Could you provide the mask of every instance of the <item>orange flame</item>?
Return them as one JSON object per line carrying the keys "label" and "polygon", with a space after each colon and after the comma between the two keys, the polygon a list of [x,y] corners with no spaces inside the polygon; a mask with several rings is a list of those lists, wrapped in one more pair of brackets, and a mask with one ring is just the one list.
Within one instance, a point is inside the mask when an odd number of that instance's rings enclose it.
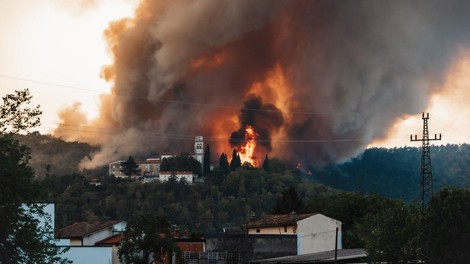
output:
{"label": "orange flame", "polygon": [[258,163],[257,165],[256,159],[254,156],[254,154],[256,146],[256,141],[255,141],[258,135],[254,130],[253,126],[247,125],[245,129],[245,145],[240,147],[238,150],[238,153],[240,157],[241,163],[247,162],[251,164],[252,166],[257,167]]}
{"label": "orange flame", "polygon": [[197,59],[191,62],[191,69],[210,68],[216,68],[220,66],[221,66],[225,59],[225,55],[222,51],[211,56],[204,56]]}

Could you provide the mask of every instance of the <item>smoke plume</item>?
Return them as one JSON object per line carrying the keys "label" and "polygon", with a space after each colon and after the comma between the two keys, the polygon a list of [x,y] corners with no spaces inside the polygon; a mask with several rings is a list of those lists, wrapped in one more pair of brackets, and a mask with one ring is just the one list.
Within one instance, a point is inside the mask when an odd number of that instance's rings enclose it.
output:
{"label": "smoke plume", "polygon": [[[317,164],[343,160],[358,153],[373,140],[382,138],[397,119],[405,115],[416,114],[424,110],[432,94],[436,93],[449,67],[459,54],[459,50],[469,45],[470,1],[295,1],[249,0],[227,1],[214,0],[198,1],[158,1],[146,0],[141,2],[133,17],[111,23],[105,33],[114,62],[103,68],[102,77],[113,83],[112,94],[102,96],[101,117],[92,121],[93,127],[101,127],[113,133],[88,133],[80,136],[92,142],[97,136],[104,147],[89,160],[83,162],[83,167],[92,167],[134,153],[190,150],[195,135],[203,135],[215,153],[230,153],[232,146],[228,138],[249,123],[265,139],[261,145],[264,152],[292,161],[306,161]],[[61,131],[62,138],[73,137],[76,131]]]}
{"label": "smoke plume", "polygon": [[254,156],[263,156],[259,154],[268,153],[272,151],[271,138],[271,133],[276,131],[283,125],[283,117],[281,112],[277,107],[272,104],[263,104],[261,98],[253,95],[248,100],[244,102],[244,105],[239,116],[239,123],[241,127],[236,131],[232,132],[231,136],[229,141],[232,147],[239,147],[245,144],[246,127],[249,126],[253,127],[256,132],[257,136],[255,141],[257,142],[257,154]]}

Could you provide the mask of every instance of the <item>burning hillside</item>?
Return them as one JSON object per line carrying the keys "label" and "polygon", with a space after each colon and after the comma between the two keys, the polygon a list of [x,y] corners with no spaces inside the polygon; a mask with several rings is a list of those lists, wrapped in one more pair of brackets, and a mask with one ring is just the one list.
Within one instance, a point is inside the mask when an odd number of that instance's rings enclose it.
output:
{"label": "burning hillside", "polygon": [[[211,0],[203,1],[163,1],[143,0],[135,13],[134,17],[112,22],[105,34],[114,63],[103,68],[102,76],[113,84],[112,93],[101,97],[100,116],[97,120],[83,121],[82,125],[101,128],[107,133],[89,133],[67,130],[64,123],[54,134],[73,140],[84,140],[102,145],[102,150],[81,164],[85,167],[93,167],[132,153],[144,152],[152,149],[160,151],[186,149],[196,135],[204,135],[214,153],[230,153],[233,146],[248,157],[244,160],[256,163],[255,159],[269,153],[287,159],[305,162],[330,162],[347,158],[361,150],[373,140],[384,136],[397,118],[422,111],[426,107],[430,95],[435,92],[449,65],[458,54],[459,48],[468,45],[469,2],[464,1],[453,4],[428,1],[294,1],[250,0],[228,1]],[[64,119],[80,110],[69,109],[60,115]]]}

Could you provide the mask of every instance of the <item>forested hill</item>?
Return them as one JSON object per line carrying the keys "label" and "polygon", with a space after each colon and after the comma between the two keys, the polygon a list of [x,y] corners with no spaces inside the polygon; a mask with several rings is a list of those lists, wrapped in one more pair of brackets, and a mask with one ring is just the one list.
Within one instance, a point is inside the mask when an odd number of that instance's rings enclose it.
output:
{"label": "forested hill", "polygon": [[[391,149],[381,148],[373,148],[365,150],[363,154],[342,164],[330,165],[320,169],[316,169],[312,168],[312,176],[308,176],[312,181],[325,184],[334,188],[350,191],[359,191],[369,193],[377,193],[384,196],[392,198],[398,198],[410,201],[418,198],[420,183],[421,149],[418,147],[404,147]],[[431,146],[432,173],[435,191],[447,186],[470,187],[470,145],[466,144],[460,145]]]}
{"label": "forested hill", "polygon": [[[363,154],[342,164],[329,165],[320,169],[311,167],[312,175],[304,176],[314,182],[323,184],[338,189],[350,191],[359,191],[369,193],[375,193],[392,198],[398,198],[410,201],[418,197],[421,153],[420,147],[405,147],[392,149],[380,148],[373,148],[365,150]],[[25,144],[31,148],[31,159],[30,163],[40,178],[47,174],[59,176],[67,174],[78,173],[94,175],[107,173],[106,166],[92,172],[78,172],[78,165],[81,160],[97,149],[85,143],[73,142],[66,142],[48,135],[41,135],[37,132],[27,135],[17,136],[21,143]],[[470,144],[433,146],[431,150],[434,186],[436,191],[442,186],[455,186],[466,187],[470,186]],[[219,163],[216,159],[211,163]],[[125,156],[133,154],[129,153]]]}
{"label": "forested hill", "polygon": [[[30,166],[34,169],[37,178],[44,178],[46,174],[53,175],[62,175],[75,173],[79,173],[78,165],[83,158],[88,156],[98,149],[86,143],[74,142],[66,142],[50,135],[42,135],[37,132],[34,132],[26,135],[16,135],[15,138],[19,140],[21,144],[28,146],[31,152],[31,158],[29,162]],[[108,170],[100,170],[104,173]]]}

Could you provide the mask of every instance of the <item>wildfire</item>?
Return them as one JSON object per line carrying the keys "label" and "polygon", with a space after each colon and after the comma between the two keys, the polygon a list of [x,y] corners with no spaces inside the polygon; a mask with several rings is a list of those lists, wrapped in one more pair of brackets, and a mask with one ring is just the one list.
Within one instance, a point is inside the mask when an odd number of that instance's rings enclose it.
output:
{"label": "wildfire", "polygon": [[245,129],[245,145],[240,147],[238,150],[238,153],[240,157],[241,163],[247,162],[254,166],[255,168],[258,165],[254,156],[254,154],[256,146],[256,139],[258,135],[254,130],[253,126],[247,125]]}

